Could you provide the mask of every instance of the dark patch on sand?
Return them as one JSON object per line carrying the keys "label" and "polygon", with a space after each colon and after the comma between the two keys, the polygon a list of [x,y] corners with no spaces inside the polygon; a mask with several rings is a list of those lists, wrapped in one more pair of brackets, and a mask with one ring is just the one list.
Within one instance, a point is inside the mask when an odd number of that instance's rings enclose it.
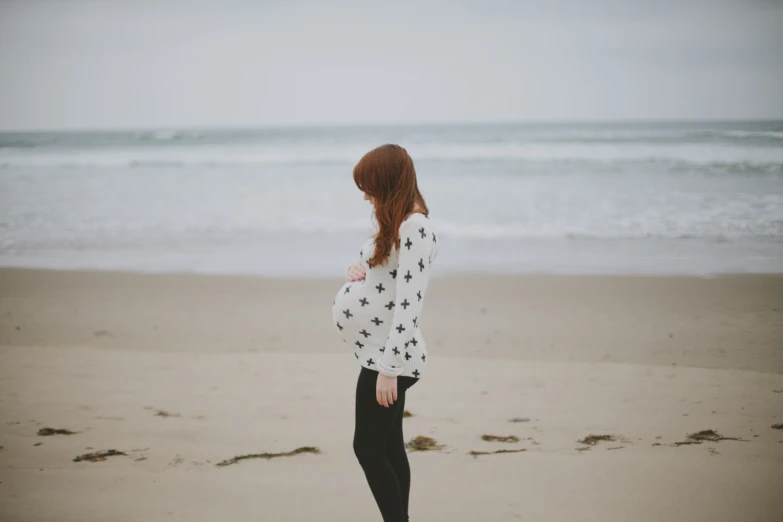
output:
{"label": "dark patch on sand", "polygon": [[148,410],[154,410],[156,416],[167,417],[180,417],[182,416],[178,413],[171,413],[164,410],[153,408],[154,407],[145,406],[144,408]]}
{"label": "dark patch on sand", "polygon": [[525,449],[501,449],[497,450],[488,452],[482,451],[477,451],[471,450],[468,454],[473,456],[493,454],[502,453],[508,453],[521,452],[528,451]]}
{"label": "dark patch on sand", "polygon": [[242,460],[260,458],[267,459],[284,456],[291,456],[302,453],[320,453],[320,450],[316,447],[301,447],[289,452],[269,453],[248,454],[236,456],[230,459],[224,460],[214,465],[218,467],[222,467],[237,463]]}
{"label": "dark patch on sand", "polygon": [[487,441],[510,442],[519,442],[519,438],[515,435],[501,436],[495,435],[483,434],[481,439]]}
{"label": "dark patch on sand", "polygon": [[71,435],[79,433],[65,429],[41,428],[37,433],[38,436],[67,435]]}
{"label": "dark patch on sand", "polygon": [[73,459],[74,462],[87,461],[91,462],[104,461],[108,456],[112,456],[121,455],[126,456],[127,454],[123,452],[113,449],[109,449],[111,450],[100,451],[84,454]]}
{"label": "dark patch on sand", "polygon": [[410,417],[414,415],[409,411],[407,410],[404,410],[403,415],[403,417]]}
{"label": "dark patch on sand", "polygon": [[180,464],[184,463],[184,459],[178,454],[169,464],[169,467],[175,467],[179,465]]}
{"label": "dark patch on sand", "polygon": [[773,429],[783,429],[783,424],[774,424],[770,427]]}
{"label": "dark patch on sand", "polygon": [[705,442],[717,442],[723,440],[745,441],[744,439],[731,437],[725,437],[714,430],[708,429],[696,433],[688,434],[685,441],[674,442],[675,447],[676,446],[698,444]]}
{"label": "dark patch on sand", "polygon": [[438,445],[434,439],[429,437],[423,436],[418,436],[406,443],[406,447],[414,451],[425,451],[429,450],[440,449],[446,445]]}
{"label": "dark patch on sand", "polygon": [[617,437],[613,435],[593,435],[591,434],[581,440],[576,441],[579,443],[587,445],[596,445],[600,441],[616,441]]}

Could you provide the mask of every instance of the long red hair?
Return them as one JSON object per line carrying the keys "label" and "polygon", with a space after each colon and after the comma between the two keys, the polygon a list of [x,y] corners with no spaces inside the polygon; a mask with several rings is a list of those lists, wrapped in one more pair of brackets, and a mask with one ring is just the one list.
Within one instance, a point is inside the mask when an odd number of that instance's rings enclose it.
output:
{"label": "long red hair", "polygon": [[372,150],[363,156],[353,169],[353,178],[358,188],[374,199],[374,216],[378,229],[374,235],[375,241],[375,252],[369,261],[371,265],[384,265],[393,247],[399,249],[400,244],[399,229],[402,222],[412,213],[416,203],[426,216],[429,212],[426,203],[418,188],[415,169],[412,160],[404,148],[393,144],[386,144]]}

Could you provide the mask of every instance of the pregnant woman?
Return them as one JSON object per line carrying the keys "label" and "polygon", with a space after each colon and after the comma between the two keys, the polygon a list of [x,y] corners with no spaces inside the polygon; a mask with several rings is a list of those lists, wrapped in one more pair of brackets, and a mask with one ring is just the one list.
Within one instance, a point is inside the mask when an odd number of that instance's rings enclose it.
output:
{"label": "pregnant woman", "polygon": [[410,485],[410,469],[405,448],[402,426],[406,391],[418,381],[427,368],[428,352],[421,331],[420,317],[431,272],[438,250],[437,232],[418,187],[413,163],[405,149],[396,145],[384,145],[367,153],[354,168],[353,175],[356,185],[373,205],[377,231],[359,249],[359,260],[347,268],[347,281],[337,293],[332,306],[333,322],[342,339],[352,347],[360,368],[356,389],[354,450],[385,522],[407,522]]}

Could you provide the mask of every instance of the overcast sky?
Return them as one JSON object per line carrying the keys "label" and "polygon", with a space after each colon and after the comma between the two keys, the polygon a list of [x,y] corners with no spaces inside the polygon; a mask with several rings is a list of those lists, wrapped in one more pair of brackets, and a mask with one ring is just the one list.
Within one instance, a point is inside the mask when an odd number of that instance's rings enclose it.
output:
{"label": "overcast sky", "polygon": [[0,0],[0,129],[137,128],[298,124],[417,122],[783,118],[783,0],[579,1],[441,1],[367,0],[359,2],[331,1],[223,1]]}

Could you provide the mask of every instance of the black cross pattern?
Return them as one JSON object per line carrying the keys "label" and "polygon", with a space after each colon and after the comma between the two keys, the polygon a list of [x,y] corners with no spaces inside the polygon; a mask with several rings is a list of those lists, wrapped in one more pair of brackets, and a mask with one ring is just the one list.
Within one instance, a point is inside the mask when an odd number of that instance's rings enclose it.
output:
{"label": "black cross pattern", "polygon": [[[426,364],[426,355],[418,353],[418,317],[405,318],[394,327],[394,321],[379,318],[387,312],[381,313],[380,306],[385,307],[390,315],[398,303],[406,311],[409,306],[413,307],[414,303],[405,297],[400,301],[393,295],[395,287],[387,288],[388,279],[376,283],[373,287],[379,295],[388,290],[390,296],[395,298],[383,303],[383,298],[371,301],[368,297],[372,292],[369,288],[374,280],[370,279],[370,286],[360,287],[352,293],[361,307],[368,307],[357,315],[351,312],[350,308],[341,311],[345,317],[344,322],[353,319],[346,331],[346,325],[336,322],[335,323],[340,332],[347,331],[354,337],[354,356],[361,361],[359,352],[366,348],[367,353],[362,364],[368,367],[382,365],[383,355],[389,346],[396,357],[404,357],[404,361],[411,361],[421,354],[421,361]],[[426,289],[429,272],[427,265],[431,265],[435,260],[435,248],[431,247],[429,251],[426,264],[422,254],[411,268],[395,265],[387,269],[388,274],[396,281],[398,274],[407,284],[417,280],[415,284],[404,288],[417,288],[416,294],[418,302],[423,301],[423,294]],[[425,239],[432,235],[432,243],[437,243],[436,233],[421,225],[410,236],[406,236],[403,245],[413,252],[413,246],[425,250],[427,243],[414,243],[413,237]],[[364,260],[364,247],[360,251],[360,257],[369,269],[376,268],[383,271],[381,263],[373,263],[368,259]],[[383,338],[383,333],[387,333],[385,344],[368,340],[373,334],[380,342]],[[356,329],[360,322],[374,331],[374,334],[366,329]],[[352,283],[343,288],[345,294],[351,293]],[[412,375],[418,379],[421,373],[419,369],[414,369]],[[340,336],[349,343],[352,341],[351,335]],[[386,327],[381,331],[380,326],[391,322],[391,327]],[[401,335],[407,331],[406,336],[411,336],[406,342]],[[414,276],[416,264],[421,275]],[[411,308],[412,313],[418,312],[418,308]],[[367,282],[367,277],[361,280],[362,285]],[[336,308],[336,297],[333,301],[333,309]],[[395,333],[401,338],[391,339]],[[393,252],[389,252],[387,256],[392,256]],[[385,330],[391,328],[391,333]],[[422,352],[425,346],[422,342]],[[368,251],[368,258],[372,257]],[[400,348],[404,343],[404,349]],[[364,321],[369,321],[369,325]]]}

